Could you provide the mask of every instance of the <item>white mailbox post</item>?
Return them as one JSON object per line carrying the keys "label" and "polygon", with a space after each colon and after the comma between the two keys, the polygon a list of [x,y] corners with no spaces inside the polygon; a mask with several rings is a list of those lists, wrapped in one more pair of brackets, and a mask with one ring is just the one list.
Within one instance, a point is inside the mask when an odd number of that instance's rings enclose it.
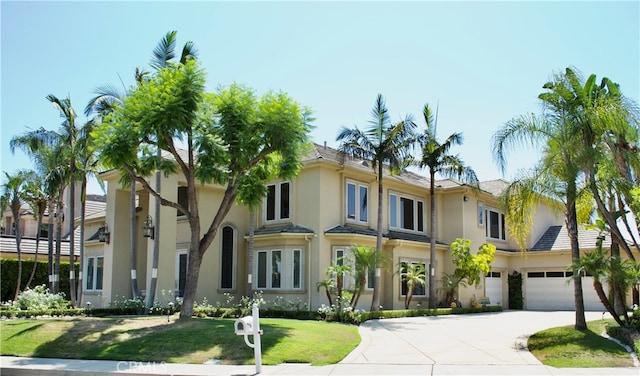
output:
{"label": "white mailbox post", "polygon": [[[243,335],[245,343],[250,347],[254,349],[254,353],[256,368],[256,374],[261,374],[261,342],[260,337],[263,333],[260,328],[259,319],[259,310],[257,304],[254,304],[252,310],[252,316],[247,316],[237,319],[234,324],[234,330],[237,335]],[[248,335],[253,335],[253,343],[249,342]]]}

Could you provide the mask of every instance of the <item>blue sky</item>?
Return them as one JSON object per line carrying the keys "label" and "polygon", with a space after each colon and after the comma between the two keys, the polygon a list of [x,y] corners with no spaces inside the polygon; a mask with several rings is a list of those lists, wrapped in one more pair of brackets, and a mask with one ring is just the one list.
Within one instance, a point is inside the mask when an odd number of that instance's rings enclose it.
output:
{"label": "blue sky", "polygon": [[[586,75],[606,76],[619,83],[624,94],[638,103],[640,95],[640,2],[477,2],[258,2],[56,2],[4,1],[0,2],[1,23],[1,170],[9,172],[33,166],[20,150],[13,156],[8,149],[10,137],[41,126],[57,130],[61,120],[45,96],[70,97],[82,123],[86,120],[81,112],[97,86],[108,84],[130,87],[136,67],[147,68],[154,47],[167,31],[178,30],[178,46],[192,39],[208,75],[208,91],[236,81],[252,87],[260,94],[270,89],[285,91],[297,101],[314,109],[314,141],[336,147],[335,138],[340,126],[367,126],[377,93],[384,95],[393,121],[412,113],[420,126],[423,104],[439,105],[438,134],[442,140],[455,131],[464,133],[464,145],[453,150],[476,171],[480,179],[512,178],[518,169],[529,167],[538,159],[534,150],[519,150],[511,154],[504,177],[493,162],[490,138],[506,121],[521,114],[541,112],[537,96],[550,75],[572,65]],[[100,193],[96,183],[89,190]]]}

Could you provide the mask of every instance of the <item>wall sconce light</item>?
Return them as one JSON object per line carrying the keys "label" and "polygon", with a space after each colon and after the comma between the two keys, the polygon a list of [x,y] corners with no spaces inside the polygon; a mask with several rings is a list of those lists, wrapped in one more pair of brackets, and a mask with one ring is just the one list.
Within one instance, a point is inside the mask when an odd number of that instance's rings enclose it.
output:
{"label": "wall sconce light", "polygon": [[465,195],[463,197],[463,201],[466,202],[470,201],[469,200],[469,197]]}
{"label": "wall sconce light", "polygon": [[152,219],[150,215],[148,215],[143,225],[143,235],[144,237],[154,239],[155,237],[155,230]]}
{"label": "wall sconce light", "polygon": [[110,242],[110,234],[107,223],[105,222],[99,228],[98,239],[100,242],[104,242],[107,244],[111,243]]}

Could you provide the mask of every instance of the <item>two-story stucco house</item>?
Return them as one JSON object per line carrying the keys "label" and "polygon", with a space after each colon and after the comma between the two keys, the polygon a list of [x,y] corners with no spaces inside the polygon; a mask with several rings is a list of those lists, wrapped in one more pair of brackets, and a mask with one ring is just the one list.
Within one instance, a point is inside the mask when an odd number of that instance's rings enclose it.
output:
{"label": "two-story stucco house", "polygon": [[[304,159],[304,167],[297,178],[290,181],[274,181],[268,185],[268,192],[261,209],[255,213],[256,222],[253,254],[249,255],[249,209],[236,204],[228,214],[216,238],[203,258],[196,301],[224,302],[228,293],[238,298],[262,291],[266,300],[272,301],[277,297],[307,303],[311,310],[328,303],[324,291],[318,290],[317,283],[326,279],[325,269],[333,262],[347,255],[350,245],[375,246],[378,201],[376,176],[367,162],[349,159],[342,165],[337,150],[317,144]],[[458,299],[466,307],[473,298],[489,297],[491,304],[508,305],[508,273],[522,273],[525,309],[573,309],[572,287],[567,282],[566,266],[570,264],[570,251],[562,216],[541,205],[536,212],[527,253],[522,253],[509,237],[504,216],[498,206],[497,196],[507,183],[501,180],[480,183],[480,191],[451,180],[441,180],[436,183],[436,244],[437,280],[454,270],[448,245],[457,238],[470,238],[474,250],[487,241],[494,244],[497,250],[491,273],[477,286],[461,287]],[[393,264],[388,272],[383,273],[380,304],[386,309],[403,309],[406,290],[397,272],[397,266],[403,262],[428,264],[430,252],[429,225],[430,217],[428,179],[416,173],[406,171],[395,176],[385,175],[382,208],[384,232],[383,247]],[[110,234],[108,242],[99,242],[99,232],[87,233],[84,274],[88,277],[83,301],[99,306],[131,295],[130,274],[129,190],[118,184],[119,174],[115,171],[102,173],[101,178],[108,183],[105,223]],[[146,290],[152,274],[153,242],[159,242],[160,254],[157,272],[157,298],[164,291],[178,297],[183,293],[189,240],[188,222],[173,209],[162,205],[160,218],[153,218],[155,199],[139,186],[137,209],[137,278],[141,290]],[[198,199],[203,226],[207,225],[215,213],[223,193],[223,187],[212,185],[198,186]],[[186,203],[186,190],[178,174],[161,178],[162,193],[167,199]],[[583,281],[587,309],[602,309],[590,281]],[[411,305],[427,306],[429,288],[417,288]],[[372,277],[357,307],[368,309],[371,303]],[[595,235],[585,230],[581,245],[585,250],[595,248]],[[142,230],[144,222],[150,220],[154,226],[154,237],[145,237]],[[443,291],[438,300],[443,301]]]}

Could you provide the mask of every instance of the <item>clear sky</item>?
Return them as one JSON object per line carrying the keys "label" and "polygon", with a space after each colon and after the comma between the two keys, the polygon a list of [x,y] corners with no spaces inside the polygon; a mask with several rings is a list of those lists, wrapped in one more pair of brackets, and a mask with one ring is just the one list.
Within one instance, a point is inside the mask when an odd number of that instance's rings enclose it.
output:
{"label": "clear sky", "polygon": [[[261,94],[270,89],[283,90],[299,102],[313,108],[315,118],[314,141],[336,147],[335,139],[340,126],[366,126],[378,92],[384,96],[393,121],[412,113],[422,128],[422,105],[439,106],[438,134],[442,141],[453,132],[463,132],[465,144],[452,150],[477,172],[480,180],[511,179],[519,168],[530,167],[538,158],[533,150],[519,150],[511,155],[506,175],[501,175],[492,158],[491,137],[506,121],[521,114],[541,112],[537,96],[553,73],[572,65],[586,76],[595,73],[599,79],[605,76],[620,84],[624,94],[638,103],[640,95],[640,1],[619,2],[516,2],[439,2],[425,1],[403,2],[146,2],[61,2],[1,1],[1,170],[9,172],[33,166],[21,151],[12,156],[7,145],[13,136],[42,126],[57,130],[62,119],[44,96],[51,93],[62,99],[69,95],[82,123],[87,120],[81,112],[97,86],[108,84],[130,87],[136,67],[147,68],[154,47],[169,30],[177,30],[179,49],[188,40],[194,41],[208,76],[208,91],[235,82],[246,84]],[[89,191],[100,193],[95,183]]]}

